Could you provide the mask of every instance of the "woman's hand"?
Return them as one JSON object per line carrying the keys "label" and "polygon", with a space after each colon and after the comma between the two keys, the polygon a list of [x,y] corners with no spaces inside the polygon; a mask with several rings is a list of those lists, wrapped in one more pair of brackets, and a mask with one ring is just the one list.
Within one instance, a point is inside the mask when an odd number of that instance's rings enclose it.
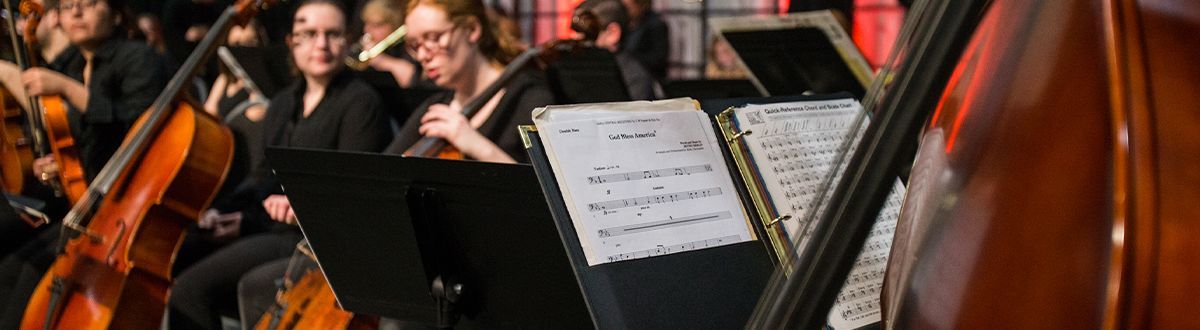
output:
{"label": "woman's hand", "polygon": [[21,73],[21,81],[29,95],[36,96],[56,95],[65,93],[67,82],[72,79],[50,69],[40,68],[31,68]]}
{"label": "woman's hand", "polygon": [[292,225],[296,224],[296,217],[294,212],[286,195],[278,194],[274,194],[264,199],[263,206],[272,220]]}
{"label": "woman's hand", "polygon": [[423,136],[437,137],[444,139],[449,143],[465,153],[467,153],[470,144],[472,140],[485,139],[480,133],[470,126],[468,119],[458,111],[444,104],[434,104],[429,107],[427,112],[421,119],[421,125],[418,132]]}
{"label": "woman's hand", "polygon": [[33,172],[34,177],[39,179],[44,184],[48,184],[58,176],[59,168],[53,155],[49,155],[41,157],[34,160],[31,167]]}

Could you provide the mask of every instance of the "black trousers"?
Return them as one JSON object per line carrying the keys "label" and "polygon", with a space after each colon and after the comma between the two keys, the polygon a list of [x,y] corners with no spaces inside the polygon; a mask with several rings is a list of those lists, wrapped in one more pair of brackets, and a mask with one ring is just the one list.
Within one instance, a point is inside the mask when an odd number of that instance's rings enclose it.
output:
{"label": "black trousers", "polygon": [[20,247],[0,260],[0,329],[15,329],[19,327],[27,302],[44,274],[56,258],[58,242],[61,227],[55,225],[42,231],[37,236],[24,242]]}
{"label": "black trousers", "polygon": [[255,268],[277,259],[290,257],[296,245],[303,237],[298,228],[289,228],[250,236],[239,240],[202,259],[186,269],[174,280],[168,303],[168,320],[171,329],[221,329],[220,318],[222,314],[237,315],[237,293],[239,280],[246,274]]}

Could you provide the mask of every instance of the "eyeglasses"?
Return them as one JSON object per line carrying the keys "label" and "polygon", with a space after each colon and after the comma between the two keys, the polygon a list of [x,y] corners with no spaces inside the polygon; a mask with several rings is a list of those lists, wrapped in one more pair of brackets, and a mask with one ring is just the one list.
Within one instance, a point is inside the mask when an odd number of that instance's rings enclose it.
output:
{"label": "eyeglasses", "polygon": [[413,58],[417,58],[419,50],[422,48],[426,49],[430,54],[441,52],[447,48],[450,42],[450,37],[453,31],[457,29],[457,25],[446,30],[437,32],[426,32],[423,36],[407,38],[405,42],[405,49]]}
{"label": "eyeglasses", "polygon": [[63,1],[58,4],[58,9],[64,11],[70,11],[76,8],[85,9],[89,9],[95,7],[99,2],[99,0],[82,0],[73,2],[69,1]]}
{"label": "eyeglasses", "polygon": [[344,45],[347,41],[346,36],[344,31],[338,30],[316,31],[318,30],[303,30],[295,32],[291,34],[293,42],[300,44],[308,44],[314,42],[322,35],[326,38],[327,42],[331,45],[336,46]]}

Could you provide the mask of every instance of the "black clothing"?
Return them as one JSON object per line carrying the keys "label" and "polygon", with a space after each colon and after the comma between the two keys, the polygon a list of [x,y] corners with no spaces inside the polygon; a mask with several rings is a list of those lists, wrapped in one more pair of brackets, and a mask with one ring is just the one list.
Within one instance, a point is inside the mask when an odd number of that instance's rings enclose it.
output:
{"label": "black clothing", "polygon": [[[116,38],[103,42],[95,51],[91,76],[87,87],[89,94],[85,114],[68,105],[68,117],[72,134],[79,148],[83,169],[89,182],[95,177],[122,142],[127,132],[139,116],[149,107],[162,91],[168,80],[167,73],[159,56],[144,43]],[[68,48],[54,60],[50,67],[81,83],[86,62],[78,48],[73,46]]]}
{"label": "black clothing", "polygon": [[661,98],[661,88],[646,68],[631,55],[626,53],[619,53],[614,55],[619,67],[631,100],[656,100]]}
{"label": "black clothing", "polygon": [[[262,163],[251,177],[258,178],[255,185],[237,193],[242,204],[231,203],[221,212],[243,211],[242,234],[266,231],[241,239],[201,260],[185,270],[176,278],[169,301],[169,319],[171,329],[220,329],[217,307],[236,307],[236,288],[239,279],[253,268],[273,260],[290,256],[295,245],[302,237],[298,228],[270,221],[261,206],[263,199],[270,195],[282,192],[277,179],[270,175],[268,164]],[[306,87],[303,78],[279,92],[272,100],[263,123],[264,141],[265,145],[323,149],[377,152],[391,139],[391,131],[379,97],[371,88],[348,72],[341,72],[332,80],[320,102],[308,117],[303,116],[303,97]],[[226,310],[230,315],[236,311]]]}
{"label": "black clothing", "polygon": [[[526,70],[517,75],[504,86],[504,94],[489,117],[477,131],[492,141],[514,159],[519,162],[528,163],[528,157],[524,150],[517,126],[532,124],[532,109],[554,103],[554,97],[546,83],[544,75],[540,71]],[[384,152],[395,154],[401,154],[421,138],[419,133],[420,119],[427,111],[430,105],[439,103],[446,104],[452,100],[453,92],[445,92],[433,95],[418,107],[403,126],[396,137]]]}
{"label": "black clothing", "polygon": [[660,81],[665,78],[668,66],[670,42],[668,26],[654,11],[647,11],[639,22],[625,35],[621,52],[630,54],[635,58]]}

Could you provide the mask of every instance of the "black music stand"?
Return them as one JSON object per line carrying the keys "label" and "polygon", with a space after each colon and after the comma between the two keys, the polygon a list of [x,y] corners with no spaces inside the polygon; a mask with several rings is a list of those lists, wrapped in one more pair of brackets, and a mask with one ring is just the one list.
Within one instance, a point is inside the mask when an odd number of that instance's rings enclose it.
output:
{"label": "black music stand", "polygon": [[277,148],[267,148],[267,156],[292,203],[301,226],[339,302],[347,310],[442,327],[454,326],[493,328],[532,327],[574,328],[589,327],[593,324],[532,169],[528,166],[415,158],[375,154]]}

